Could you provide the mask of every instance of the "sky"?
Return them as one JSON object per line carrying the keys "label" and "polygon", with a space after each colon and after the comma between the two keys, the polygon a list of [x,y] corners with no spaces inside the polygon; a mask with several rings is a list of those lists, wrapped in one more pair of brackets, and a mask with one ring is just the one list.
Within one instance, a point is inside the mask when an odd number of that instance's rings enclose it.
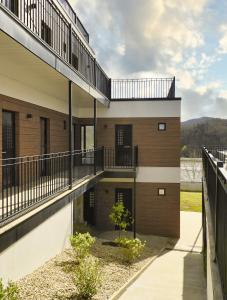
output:
{"label": "sky", "polygon": [[227,0],[221,0],[69,0],[90,35],[90,43],[96,54],[99,62],[103,68],[111,78],[140,78],[169,77],[176,76],[176,83],[177,87],[176,96],[182,97],[182,120],[206,116],[213,117],[227,118]]}

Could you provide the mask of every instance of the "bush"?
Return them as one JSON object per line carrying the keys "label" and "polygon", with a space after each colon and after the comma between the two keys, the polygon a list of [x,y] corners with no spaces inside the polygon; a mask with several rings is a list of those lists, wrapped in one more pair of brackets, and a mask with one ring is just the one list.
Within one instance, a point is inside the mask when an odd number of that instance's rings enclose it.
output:
{"label": "bush", "polygon": [[80,260],[84,258],[89,255],[90,250],[92,246],[95,242],[95,238],[93,237],[88,233],[83,233],[85,234],[80,233],[76,233],[76,234],[70,237],[70,241],[73,248],[75,252],[78,259]]}
{"label": "bush", "polygon": [[116,238],[115,241],[121,248],[120,250],[123,257],[124,262],[131,264],[131,263],[139,257],[144,249],[146,242],[142,243],[140,239],[136,238],[137,239],[120,238]]}
{"label": "bush", "polygon": [[110,218],[111,223],[118,227],[119,231],[119,236],[120,238],[120,233],[121,231],[125,231],[129,225],[131,225],[133,222],[130,212],[126,209],[123,203],[123,201],[117,201],[113,206],[109,215],[109,220]]}
{"label": "bush", "polygon": [[19,298],[19,292],[18,288],[16,284],[10,281],[5,289],[2,282],[2,279],[0,279],[0,300],[18,300]]}
{"label": "bush", "polygon": [[101,285],[101,273],[98,259],[90,255],[83,259],[75,270],[74,276],[74,280],[76,287],[78,291],[78,296],[82,298],[83,299],[90,299],[95,295],[97,294],[98,290]]}

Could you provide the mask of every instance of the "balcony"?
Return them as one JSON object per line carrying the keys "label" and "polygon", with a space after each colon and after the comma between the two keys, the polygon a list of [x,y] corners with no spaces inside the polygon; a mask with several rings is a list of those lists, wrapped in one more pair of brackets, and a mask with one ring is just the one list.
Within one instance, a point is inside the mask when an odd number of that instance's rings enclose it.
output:
{"label": "balcony", "polygon": [[[79,36],[73,29],[72,23],[69,22],[55,3],[51,0],[46,0],[28,1],[24,0],[18,1],[10,1],[0,0],[0,9],[7,13],[10,16],[19,24],[35,37],[37,41],[43,44],[65,63],[82,79],[92,87],[98,91],[107,98],[110,98],[110,80],[98,63],[92,53]],[[85,29],[77,17],[76,22],[80,30],[85,32]],[[24,39],[25,46],[29,42],[25,39]],[[83,36],[87,34],[82,32]]]}
{"label": "balcony", "polygon": [[175,77],[173,78],[157,78],[135,79],[118,79],[112,80],[111,90],[112,94],[111,100],[121,100],[125,101],[130,100],[151,100],[155,99],[166,100],[170,100],[175,99]]}
{"label": "balcony", "polygon": [[105,177],[112,177],[113,171],[116,178],[116,172],[125,177],[132,177],[136,170],[137,165],[138,147],[132,148],[117,154],[113,148],[107,148],[101,147],[94,150],[76,150],[70,153],[70,151],[58,153],[2,159],[0,168],[2,181],[1,179],[0,218],[0,227],[25,214],[31,210],[43,204],[53,198],[68,190],[72,189],[82,183],[93,179],[97,176],[101,176],[105,172]]}

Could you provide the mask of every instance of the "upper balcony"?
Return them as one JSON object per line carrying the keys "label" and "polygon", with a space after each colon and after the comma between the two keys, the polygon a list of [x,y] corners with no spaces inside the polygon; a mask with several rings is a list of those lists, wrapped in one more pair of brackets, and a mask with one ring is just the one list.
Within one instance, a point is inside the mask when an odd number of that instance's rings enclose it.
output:
{"label": "upper balcony", "polygon": [[[88,92],[93,91],[93,97],[103,99],[110,99],[110,80],[96,60],[94,53],[86,41],[88,41],[88,34],[80,21],[76,15],[72,18],[73,10],[66,1],[61,0],[65,8],[64,10],[59,3],[51,0],[20,0],[22,1],[14,0],[9,1],[4,0],[0,0],[0,29],[23,46],[61,73],[67,78],[82,86],[85,82]],[[75,81],[75,76],[79,78]]]}
{"label": "upper balcony", "polygon": [[112,80],[111,89],[111,100],[115,101],[140,100],[171,100],[175,99],[175,77],[171,78],[157,78],[135,79],[118,79]]}

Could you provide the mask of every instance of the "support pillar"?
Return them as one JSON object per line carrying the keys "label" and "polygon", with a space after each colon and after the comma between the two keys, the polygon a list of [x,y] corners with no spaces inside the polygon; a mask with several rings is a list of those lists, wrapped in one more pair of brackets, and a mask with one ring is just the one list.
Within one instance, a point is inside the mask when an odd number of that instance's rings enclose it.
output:
{"label": "support pillar", "polygon": [[93,119],[94,133],[94,175],[96,175],[96,171],[97,155],[96,151],[97,145],[97,136],[96,132],[97,126],[97,101],[98,100],[94,99],[94,115]]}
{"label": "support pillar", "polygon": [[69,81],[68,84],[68,109],[69,113],[68,114],[69,132],[69,165],[68,169],[69,175],[69,188],[72,189],[73,179],[73,145],[72,141],[73,135],[72,127],[73,129],[72,118],[72,81]]}

